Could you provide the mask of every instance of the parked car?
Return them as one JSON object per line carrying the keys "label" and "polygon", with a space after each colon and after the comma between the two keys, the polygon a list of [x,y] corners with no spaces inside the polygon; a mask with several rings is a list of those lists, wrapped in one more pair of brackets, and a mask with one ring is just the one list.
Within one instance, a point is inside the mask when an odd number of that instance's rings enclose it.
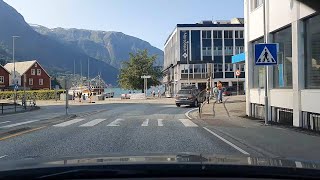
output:
{"label": "parked car", "polygon": [[180,107],[182,105],[188,105],[192,106],[197,107],[200,105],[198,104],[203,102],[203,98],[199,97],[200,90],[199,89],[191,88],[185,88],[187,89],[182,89],[177,93],[175,101],[177,107]]}
{"label": "parked car", "polygon": [[238,94],[237,93],[237,92],[236,88],[235,88],[231,86],[228,87],[224,88],[223,89],[223,95],[226,96],[230,96]]}

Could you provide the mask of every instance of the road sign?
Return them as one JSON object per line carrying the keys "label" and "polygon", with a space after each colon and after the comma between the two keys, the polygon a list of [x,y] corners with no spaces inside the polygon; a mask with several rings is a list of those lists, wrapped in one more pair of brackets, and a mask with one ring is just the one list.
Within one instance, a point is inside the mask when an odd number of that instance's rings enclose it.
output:
{"label": "road sign", "polygon": [[237,75],[235,76],[240,76],[241,73],[240,70],[236,70],[235,74]]}
{"label": "road sign", "polygon": [[19,86],[16,84],[14,88],[16,90],[18,90]]}
{"label": "road sign", "polygon": [[141,76],[141,78],[151,78],[150,74],[149,76]]}
{"label": "road sign", "polygon": [[256,44],[255,47],[255,65],[276,65],[277,63],[277,53],[278,51],[277,44],[273,43],[271,44]]}

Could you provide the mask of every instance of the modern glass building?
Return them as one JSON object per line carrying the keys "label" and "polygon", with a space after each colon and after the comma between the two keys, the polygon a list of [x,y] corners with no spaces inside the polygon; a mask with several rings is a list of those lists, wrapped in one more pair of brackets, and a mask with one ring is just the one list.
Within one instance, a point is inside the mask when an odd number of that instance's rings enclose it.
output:
{"label": "modern glass building", "polygon": [[239,77],[240,87],[242,90],[245,74],[245,68],[244,63],[236,64],[232,64],[232,56],[244,52],[244,28],[243,19],[235,18],[229,21],[202,21],[201,23],[191,24],[177,24],[174,30],[168,38],[164,46],[164,70],[165,76],[163,80],[168,95],[173,95],[185,85],[191,84],[201,89],[205,89],[209,82],[211,86],[218,81],[222,81],[225,86],[236,86],[237,78],[234,72],[238,69],[243,72]]}
{"label": "modern glass building", "polygon": [[[298,127],[302,127],[320,131],[320,32],[320,13],[304,3],[312,2],[301,0],[265,0],[265,7],[266,27],[268,43],[277,43],[279,48],[278,53],[278,64],[268,68],[267,79],[269,112],[268,110],[269,121],[271,121]],[[244,0],[245,23],[246,75],[246,89],[247,115],[251,116],[264,118],[264,81],[266,76],[264,67],[254,65],[254,46],[255,44],[264,42],[263,5],[264,0]]]}

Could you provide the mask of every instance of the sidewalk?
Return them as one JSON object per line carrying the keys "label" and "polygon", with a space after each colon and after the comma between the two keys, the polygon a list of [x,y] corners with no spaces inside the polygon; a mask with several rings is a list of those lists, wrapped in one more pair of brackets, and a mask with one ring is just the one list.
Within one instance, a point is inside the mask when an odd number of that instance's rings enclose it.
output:
{"label": "sidewalk", "polygon": [[204,123],[208,128],[213,130],[232,142],[236,142],[240,146],[248,148],[252,150],[256,153],[262,156],[286,158],[288,159],[320,161],[320,134],[309,132],[310,131],[298,130],[293,128],[274,125],[265,126],[263,120],[245,118],[245,96],[233,96],[224,98],[225,103],[216,104],[212,102],[209,104],[205,104],[203,108],[203,114],[200,119],[196,111],[191,114],[191,116],[204,122]]}

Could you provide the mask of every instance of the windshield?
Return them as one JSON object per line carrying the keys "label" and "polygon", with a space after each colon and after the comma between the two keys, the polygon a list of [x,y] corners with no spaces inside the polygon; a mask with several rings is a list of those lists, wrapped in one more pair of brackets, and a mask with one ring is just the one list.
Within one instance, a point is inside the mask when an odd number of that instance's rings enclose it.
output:
{"label": "windshield", "polygon": [[[182,154],[204,154],[210,157],[219,156],[277,158],[294,160],[293,166],[304,166],[302,161],[320,161],[320,152],[320,16],[317,9],[303,0],[282,1],[264,0],[192,0],[184,1],[142,0],[138,1],[124,0],[45,0],[0,0],[0,162],[14,163],[22,160],[61,160],[77,156],[81,159],[95,155],[110,157],[160,155],[170,156],[176,161],[186,161]],[[269,161],[238,161],[244,163],[274,165]]]}

